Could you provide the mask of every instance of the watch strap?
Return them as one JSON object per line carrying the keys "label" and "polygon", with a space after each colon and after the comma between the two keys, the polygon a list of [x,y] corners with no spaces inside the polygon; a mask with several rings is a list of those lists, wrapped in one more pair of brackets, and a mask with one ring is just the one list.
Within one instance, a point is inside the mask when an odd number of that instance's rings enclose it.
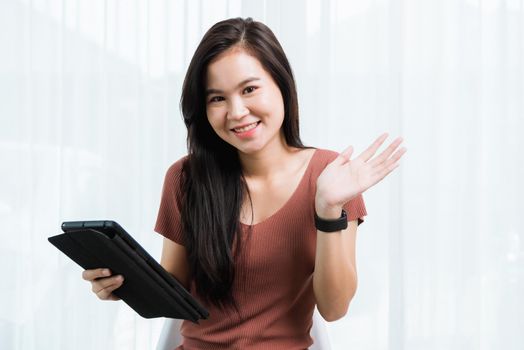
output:
{"label": "watch strap", "polygon": [[346,229],[348,225],[347,219],[347,215],[346,210],[342,209],[341,217],[336,219],[325,219],[321,218],[315,213],[315,225],[318,230],[326,233],[337,232]]}

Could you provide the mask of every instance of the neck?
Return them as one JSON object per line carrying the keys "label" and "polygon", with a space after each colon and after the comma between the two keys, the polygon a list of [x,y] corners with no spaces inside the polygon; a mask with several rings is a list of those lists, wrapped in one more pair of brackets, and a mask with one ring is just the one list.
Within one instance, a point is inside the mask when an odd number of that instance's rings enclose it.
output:
{"label": "neck", "polygon": [[246,154],[239,151],[239,157],[243,172],[244,177],[249,179],[266,180],[278,175],[281,172],[286,170],[290,164],[291,160],[297,149],[287,145],[283,138],[281,142],[276,142],[265,147],[264,149],[252,154]]}

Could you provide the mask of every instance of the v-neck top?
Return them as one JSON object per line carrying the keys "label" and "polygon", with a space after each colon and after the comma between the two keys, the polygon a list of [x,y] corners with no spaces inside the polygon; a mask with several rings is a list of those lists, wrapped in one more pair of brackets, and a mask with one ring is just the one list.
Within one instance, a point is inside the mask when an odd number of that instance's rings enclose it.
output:
{"label": "v-neck top", "polygon": [[[254,225],[240,224],[241,252],[235,262],[235,278],[231,289],[240,313],[225,311],[203,301],[196,295],[194,281],[189,291],[211,312],[209,318],[196,324],[184,320],[181,329],[183,343],[176,349],[306,349],[314,343],[309,333],[312,325],[312,319],[315,303],[312,282],[315,261],[316,239],[317,232],[314,223],[316,180],[324,168],[337,157],[338,153],[329,150],[317,149],[312,156],[306,169],[296,189],[282,207],[269,217]],[[179,244],[184,245],[184,235],[181,229],[180,214],[181,201],[180,178],[184,157],[169,168],[166,175],[155,231]],[[357,220],[360,224],[367,213],[361,194],[344,205],[349,221]]]}
{"label": "v-neck top", "polygon": [[314,149],[313,154],[309,157],[308,163],[304,172],[300,180],[295,189],[290,196],[279,209],[263,220],[255,224],[248,224],[240,222],[242,228],[253,228],[257,227],[258,229],[261,225],[265,225],[276,219],[280,216],[281,212],[286,210],[288,206],[293,204],[294,198],[300,190],[302,186],[307,185],[303,183],[306,182],[309,175],[308,173],[310,170],[314,161],[315,155],[318,153],[319,149]]}

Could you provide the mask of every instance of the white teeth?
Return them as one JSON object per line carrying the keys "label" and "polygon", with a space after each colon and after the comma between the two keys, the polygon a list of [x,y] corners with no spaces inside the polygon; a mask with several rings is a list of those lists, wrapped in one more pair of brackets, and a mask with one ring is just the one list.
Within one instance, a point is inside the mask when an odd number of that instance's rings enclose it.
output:
{"label": "white teeth", "polygon": [[256,127],[258,122],[256,122],[254,123],[249,125],[241,128],[235,128],[234,131],[238,133],[239,132],[244,132],[252,129]]}

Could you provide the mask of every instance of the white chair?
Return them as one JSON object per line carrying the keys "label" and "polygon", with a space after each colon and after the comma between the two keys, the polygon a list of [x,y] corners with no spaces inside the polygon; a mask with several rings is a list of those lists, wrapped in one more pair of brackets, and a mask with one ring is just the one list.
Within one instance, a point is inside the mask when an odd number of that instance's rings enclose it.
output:
{"label": "white chair", "polygon": [[[175,319],[166,319],[163,326],[158,342],[156,350],[174,350],[182,341],[182,337],[179,331],[182,321]],[[314,343],[308,350],[329,350],[331,349],[325,321],[319,313],[317,309],[315,308],[313,316],[313,325],[310,334],[314,341]]]}

